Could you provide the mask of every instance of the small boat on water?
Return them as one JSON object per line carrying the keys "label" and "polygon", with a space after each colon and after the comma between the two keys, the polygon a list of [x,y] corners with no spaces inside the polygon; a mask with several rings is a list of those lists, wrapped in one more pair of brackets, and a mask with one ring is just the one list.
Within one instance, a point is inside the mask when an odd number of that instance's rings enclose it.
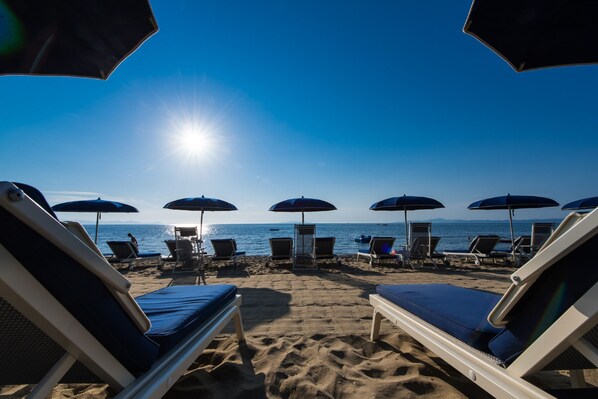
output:
{"label": "small boat on water", "polygon": [[369,235],[367,236],[362,234],[358,237],[355,237],[354,241],[360,243],[369,243],[371,240],[371,236]]}
{"label": "small boat on water", "polygon": [[277,228],[270,228],[269,231],[278,231],[281,229]]}

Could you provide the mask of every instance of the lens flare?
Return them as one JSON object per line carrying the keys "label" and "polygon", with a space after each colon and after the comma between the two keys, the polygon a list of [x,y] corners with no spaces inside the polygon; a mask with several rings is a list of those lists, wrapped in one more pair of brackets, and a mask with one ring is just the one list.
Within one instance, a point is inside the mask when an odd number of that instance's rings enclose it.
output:
{"label": "lens flare", "polygon": [[24,40],[23,29],[20,22],[4,2],[0,0],[0,55],[9,55],[19,50],[23,46]]}

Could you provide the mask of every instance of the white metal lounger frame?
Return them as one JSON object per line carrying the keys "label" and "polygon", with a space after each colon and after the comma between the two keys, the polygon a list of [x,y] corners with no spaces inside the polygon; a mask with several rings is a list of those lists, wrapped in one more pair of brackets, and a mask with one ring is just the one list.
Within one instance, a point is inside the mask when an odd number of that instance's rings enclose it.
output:
{"label": "white metal lounger frame", "polygon": [[399,262],[399,255],[385,254],[377,254],[372,251],[375,245],[375,241],[379,240],[390,241],[392,240],[391,247],[394,245],[395,239],[390,237],[372,237],[370,243],[369,249],[370,251],[369,253],[357,252],[357,261],[359,261],[359,257],[361,256],[369,258],[369,263],[371,267],[375,261],[379,264],[381,260],[390,259],[394,260],[397,265]]}
{"label": "white metal lounger frame", "polygon": [[[474,257],[476,265],[480,265],[484,259],[488,259],[489,258],[493,259],[494,263],[496,263],[496,258],[486,253],[481,252],[476,250],[472,252],[443,252],[445,259],[445,264],[449,264],[448,263],[447,257],[465,257],[463,258]],[[494,237],[484,236],[479,236],[474,239],[481,240],[486,240],[494,239]],[[496,241],[498,244],[498,237]]]}
{"label": "white metal lounger frame", "polygon": [[[499,398],[553,398],[550,394],[530,383],[525,378],[543,369],[567,349],[573,347],[591,364],[598,369],[598,349],[595,343],[588,340],[591,333],[595,336],[598,323],[598,282],[566,311],[511,364],[505,368],[489,355],[472,348],[441,330],[378,295],[370,295],[370,302],[374,308],[371,339],[376,341],[379,337],[381,318],[385,317],[450,364],[463,374],[492,395]],[[513,284],[489,315],[488,319],[493,325],[501,326],[508,320],[509,312],[524,293],[538,277],[541,272],[565,256],[590,237],[598,233],[598,212],[594,211],[584,219],[580,215],[571,214],[561,225],[546,244],[538,255],[511,276]],[[583,373],[578,370],[571,370],[573,387],[583,386]]]}
{"label": "white metal lounger frame", "polygon": [[[238,341],[244,341],[244,335],[240,311],[241,296],[237,295],[233,301],[205,322],[171,350],[159,358],[148,371],[136,378],[49,292],[26,269],[4,246],[0,244],[0,299],[4,300],[64,349],[64,354],[38,383],[29,398],[44,398],[49,396],[53,388],[77,361],[81,363],[119,393],[118,398],[160,398],[165,394],[215,337],[230,321],[234,321]],[[75,259],[102,280],[142,331],[149,329],[149,323],[135,302],[126,304],[132,298],[128,293],[130,283],[110,267],[105,260],[77,238],[13,185],[7,182],[0,182],[0,205],[70,255],[76,253]],[[103,262],[108,268],[102,267],[97,261]]]}

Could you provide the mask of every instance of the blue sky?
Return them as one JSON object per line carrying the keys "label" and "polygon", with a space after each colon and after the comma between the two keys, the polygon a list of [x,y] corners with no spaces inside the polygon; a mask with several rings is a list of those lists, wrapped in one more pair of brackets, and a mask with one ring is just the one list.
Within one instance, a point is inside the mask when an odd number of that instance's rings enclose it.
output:
{"label": "blue sky", "polygon": [[[130,220],[138,222],[195,223],[197,213],[161,209],[165,203],[178,198],[203,195],[233,202],[240,211],[207,214],[208,223],[265,223],[295,220],[295,216],[266,211],[273,203],[302,195],[331,201],[339,210],[308,215],[307,222],[385,222],[401,220],[403,215],[367,210],[377,200],[405,194],[436,197],[446,209],[411,213],[411,218],[506,219],[506,212],[467,211],[467,205],[479,199],[511,193],[548,196],[562,203],[597,195],[598,169],[596,158],[598,146],[596,100],[598,66],[566,67],[516,73],[498,56],[462,30],[471,2],[466,0],[412,2],[402,1],[200,1],[152,0],[152,5],[160,30],[118,67],[107,81],[53,77],[0,76],[0,179],[29,183],[43,191],[51,205],[72,199],[105,198],[136,205],[140,214],[104,215],[104,221]],[[563,217],[563,210],[550,209],[517,211],[516,218]],[[92,216],[67,214],[61,218],[92,220]],[[189,132],[201,133],[199,143],[187,137]]]}

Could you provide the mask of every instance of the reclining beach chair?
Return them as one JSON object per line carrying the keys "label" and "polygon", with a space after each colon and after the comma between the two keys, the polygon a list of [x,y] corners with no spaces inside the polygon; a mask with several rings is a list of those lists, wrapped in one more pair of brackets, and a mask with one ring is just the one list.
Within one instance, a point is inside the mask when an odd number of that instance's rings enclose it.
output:
{"label": "reclining beach chair", "polygon": [[335,237],[315,237],[315,258],[316,266],[317,268],[317,263],[321,260],[334,259],[340,266],[340,261],[338,255],[334,254]]}
{"label": "reclining beach chair", "polygon": [[398,264],[399,255],[393,254],[392,249],[395,241],[395,237],[372,237],[370,244],[368,249],[364,249],[358,250],[357,255],[357,259],[358,261],[360,256],[370,259],[369,260],[370,267],[374,262],[379,263],[384,260],[394,260]]}
{"label": "reclining beach chair", "polygon": [[421,236],[416,238],[413,242],[409,251],[409,263],[411,264],[412,261],[422,261],[429,260],[436,267],[436,260],[438,260],[442,263],[444,259],[444,254],[436,252],[436,248],[441,238],[437,236],[432,236],[428,237],[424,236]]}
{"label": "reclining beach chair", "polygon": [[[496,398],[546,398],[561,397],[562,392],[545,390],[531,383],[529,379],[542,370],[570,370],[573,387],[583,387],[583,369],[598,369],[598,268],[596,264],[595,249],[598,245],[598,210],[584,217],[578,213],[569,215],[537,255],[511,275],[512,284],[503,296],[494,293],[442,284],[378,286],[376,295],[370,295],[370,302],[374,308],[371,339],[378,340],[382,315],[388,319]],[[598,397],[598,392],[569,391],[562,397],[577,397],[575,393],[583,393],[587,397]]]}
{"label": "reclining beach chair", "polygon": [[537,222],[532,224],[532,231],[531,235],[530,252],[532,257],[541,249],[544,244],[548,239],[553,232],[554,228],[554,223],[543,223]]}
{"label": "reclining beach chair", "polygon": [[137,252],[130,241],[108,241],[107,244],[113,253],[113,257],[109,258],[109,261],[115,263],[125,263],[129,264],[129,268],[132,269],[138,265],[140,261],[149,260],[147,261],[158,260],[158,266],[161,267],[161,253],[157,252]]}
{"label": "reclining beach chair", "polygon": [[44,398],[50,395],[54,386],[60,382],[107,383],[117,392],[117,397],[161,398],[231,320],[235,322],[237,339],[244,340],[240,310],[241,299],[234,285],[192,286],[171,286],[133,299],[129,293],[130,282],[108,264],[105,259],[77,238],[20,188],[8,182],[0,182],[0,332],[0,385],[37,384],[29,398]]}
{"label": "reclining beach chair", "polygon": [[166,245],[169,252],[169,255],[164,259],[162,259],[166,262],[175,262],[177,259],[177,253],[176,240],[172,239],[170,239],[164,241]]}
{"label": "reclining beach chair", "polygon": [[278,261],[293,261],[293,239],[290,237],[285,237],[283,238],[270,238],[269,242],[271,250],[271,255],[269,260],[273,262]]}
{"label": "reclining beach chair", "polygon": [[317,270],[317,265],[315,255],[316,224],[296,224],[294,227],[294,239],[293,270],[297,269],[306,270]]}
{"label": "reclining beach chair", "polygon": [[232,260],[235,267],[237,266],[237,258],[246,255],[245,251],[238,251],[236,241],[233,239],[212,239],[211,243],[214,250],[214,255],[211,255],[210,262],[217,261],[221,261]]}
{"label": "reclining beach chair", "polygon": [[95,252],[99,255],[106,257],[106,255],[102,254],[99,249],[96,245],[83,226],[79,222],[71,221],[61,221],[62,225],[80,240]]}
{"label": "reclining beach chair", "polygon": [[478,235],[471,241],[469,249],[465,250],[450,250],[441,252],[445,259],[445,265],[449,263],[448,258],[452,257],[463,258],[474,258],[476,265],[480,265],[485,259],[492,259],[495,264],[497,259],[507,260],[509,256],[508,253],[495,251],[496,246],[500,240],[500,237],[496,235]]}
{"label": "reclining beach chair", "polygon": [[411,249],[415,241],[420,238],[428,238],[428,239],[432,236],[431,223],[427,222],[409,222],[409,248],[406,249]]}

